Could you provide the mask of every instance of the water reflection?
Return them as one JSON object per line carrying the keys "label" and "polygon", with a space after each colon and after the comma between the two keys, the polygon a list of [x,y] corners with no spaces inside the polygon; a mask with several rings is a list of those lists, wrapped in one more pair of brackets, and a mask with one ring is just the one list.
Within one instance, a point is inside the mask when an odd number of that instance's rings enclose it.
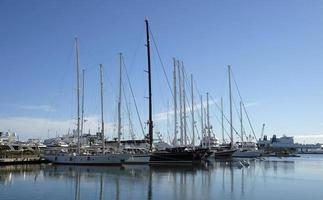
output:
{"label": "water reflection", "polygon": [[[103,166],[79,166],[57,165],[30,165],[0,166],[0,199],[16,199],[22,195],[13,192],[16,185],[22,185],[28,188],[25,195],[38,197],[39,200],[45,198],[48,200],[61,198],[78,200],[83,199],[167,199],[212,199],[256,199],[263,198],[263,193],[272,188],[273,190],[288,184],[289,179],[294,180],[300,177],[304,179],[304,175],[298,173],[298,167],[301,167],[303,173],[305,173],[307,178],[313,178],[322,185],[323,181],[323,177],[311,176],[312,171],[307,170],[307,163],[303,161],[287,160],[253,160],[243,161],[239,160],[233,161],[228,160],[226,161],[215,161],[207,162],[196,165],[175,165],[171,166],[151,165],[131,165],[111,167]],[[323,158],[322,160],[315,164],[323,166]],[[316,187],[317,183],[310,187]],[[321,167],[318,171],[323,172]],[[320,189],[315,192],[320,193]],[[301,186],[306,183],[300,183]]]}
{"label": "water reflection", "polygon": [[35,182],[36,181],[37,181],[38,174],[39,174],[43,167],[42,165],[5,165],[1,166],[0,164],[0,184],[5,185],[12,185],[13,183],[13,177],[19,176],[24,178],[25,179],[30,176],[33,176]]}
{"label": "water reflection", "polygon": [[75,182],[75,200],[79,200],[80,198],[80,173],[77,169],[75,179],[76,179]]}

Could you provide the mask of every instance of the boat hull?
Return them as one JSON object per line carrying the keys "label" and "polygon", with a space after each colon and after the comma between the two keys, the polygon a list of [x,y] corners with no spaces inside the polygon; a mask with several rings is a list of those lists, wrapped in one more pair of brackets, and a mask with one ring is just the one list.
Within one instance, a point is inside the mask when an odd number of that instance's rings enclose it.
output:
{"label": "boat hull", "polygon": [[195,151],[189,151],[177,152],[159,151],[155,151],[157,152],[153,152],[150,156],[150,164],[169,163],[191,163],[201,161],[203,158],[205,152]]}
{"label": "boat hull", "polygon": [[131,157],[127,154],[106,154],[104,155],[44,155],[43,158],[48,161],[55,164],[62,164],[81,165],[118,165],[122,164]]}
{"label": "boat hull", "polygon": [[230,158],[231,158],[235,151],[236,151],[235,149],[231,150],[231,149],[229,150],[224,150],[214,151],[211,156],[217,159]]}
{"label": "boat hull", "polygon": [[237,150],[237,151],[233,153],[232,157],[245,158],[254,158],[259,157],[261,156],[261,152],[257,151],[243,151]]}
{"label": "boat hull", "polygon": [[166,163],[192,163],[193,161],[192,154],[190,153],[179,153],[161,152],[155,152],[151,154],[149,163],[151,164]]}
{"label": "boat hull", "polygon": [[130,156],[127,160],[126,159],[124,163],[127,164],[148,164],[150,160],[150,155],[148,154],[130,154]]}

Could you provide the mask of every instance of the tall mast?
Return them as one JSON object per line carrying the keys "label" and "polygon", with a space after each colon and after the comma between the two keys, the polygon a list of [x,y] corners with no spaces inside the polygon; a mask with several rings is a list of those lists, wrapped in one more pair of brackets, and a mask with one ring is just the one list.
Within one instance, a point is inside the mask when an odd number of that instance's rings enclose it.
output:
{"label": "tall mast", "polygon": [[[211,140],[208,139],[206,130],[207,130],[207,110],[208,109],[204,108],[204,141],[206,144],[206,147],[209,148],[209,141]],[[207,138],[207,141],[205,141],[206,140]]]}
{"label": "tall mast", "polygon": [[194,126],[195,128],[194,112],[194,97],[193,82],[193,76],[191,73],[191,106],[193,107],[191,107],[192,127],[192,136],[193,134],[192,143],[193,147],[195,147],[195,133]]}
{"label": "tall mast", "polygon": [[101,88],[100,86],[101,96],[101,132],[102,148],[102,152],[104,155],[105,151],[105,146],[104,127],[104,123],[103,108],[104,110],[103,105],[103,66],[104,65],[100,64],[100,84]]}
{"label": "tall mast", "polygon": [[79,46],[78,39],[76,36],[75,40],[76,44],[76,57],[77,71],[76,69],[77,77],[77,138],[77,153],[80,154],[80,79],[79,74],[80,76],[79,52]]}
{"label": "tall mast", "polygon": [[[200,95],[201,109],[200,107],[201,113],[201,137],[204,138],[204,122],[203,118],[204,114],[203,115],[204,111],[203,104],[203,99],[202,95]],[[203,148],[204,146],[204,142],[202,142]]]}
{"label": "tall mast", "polygon": [[167,101],[167,114],[166,119],[167,117],[166,126],[167,136],[170,142],[171,142],[170,135],[170,130],[169,132],[170,126],[169,111],[170,107],[169,106],[169,101]]}
{"label": "tall mast", "polygon": [[146,39],[147,45],[146,43],[147,51],[148,71],[148,82],[149,98],[148,96],[149,102],[149,117],[148,121],[149,131],[150,149],[152,152],[153,138],[153,128],[152,111],[152,100],[151,75],[151,68],[150,51],[150,47],[149,30],[149,26],[147,18],[145,21],[146,27]]}
{"label": "tall mast", "polygon": [[208,140],[208,148],[210,148],[210,141],[211,137],[210,128],[209,113],[209,94],[208,92],[206,93],[207,97],[207,126]]}
{"label": "tall mast", "polygon": [[177,96],[176,79],[176,60],[177,59],[173,58],[174,66],[173,76],[174,82],[173,81],[174,87],[174,93],[173,91],[174,97],[174,145],[177,145]]}
{"label": "tall mast", "polygon": [[120,150],[120,145],[121,129],[121,103],[122,87],[122,53],[120,53],[119,56],[119,60],[120,64],[119,69],[119,89],[118,106],[118,128],[117,126],[118,130],[118,150]]}
{"label": "tall mast", "polygon": [[242,116],[243,118],[242,109],[242,101],[240,101],[240,121],[241,135],[241,141],[242,143],[244,139],[243,136],[244,138],[243,134],[244,136],[243,129],[243,120]]}
{"label": "tall mast", "polygon": [[133,135],[132,126],[131,111],[131,97],[129,94],[128,109],[128,124],[129,122],[128,126],[128,130],[129,134],[130,135],[132,140],[133,140],[135,139]]}
{"label": "tall mast", "polygon": [[184,135],[184,144],[186,147],[187,143],[187,127],[186,110],[186,99],[185,82],[185,78],[184,65],[182,60],[182,76],[183,92],[183,110],[184,126],[184,131],[183,129]]}
{"label": "tall mast", "polygon": [[230,137],[231,143],[230,141],[231,145],[231,150],[233,147],[233,127],[232,122],[233,124],[232,115],[232,101],[231,86],[231,67],[232,66],[228,65],[228,69],[229,83],[229,93],[230,109],[230,135],[231,139]]}
{"label": "tall mast", "polygon": [[81,135],[83,134],[84,120],[84,85],[85,79],[84,81],[85,77],[85,69],[83,69],[82,72],[82,103],[81,101],[82,106],[81,111],[82,109],[81,114],[81,132],[80,130]]}
{"label": "tall mast", "polygon": [[224,138],[224,119],[223,104],[223,99],[221,96],[221,120],[222,134],[222,143],[224,144],[225,143]]}
{"label": "tall mast", "polygon": [[179,93],[180,113],[179,112],[180,116],[180,145],[183,145],[183,125],[182,108],[182,86],[181,77],[182,79],[181,74],[181,70],[180,66],[179,61],[177,61],[178,71],[178,77],[179,89]]}

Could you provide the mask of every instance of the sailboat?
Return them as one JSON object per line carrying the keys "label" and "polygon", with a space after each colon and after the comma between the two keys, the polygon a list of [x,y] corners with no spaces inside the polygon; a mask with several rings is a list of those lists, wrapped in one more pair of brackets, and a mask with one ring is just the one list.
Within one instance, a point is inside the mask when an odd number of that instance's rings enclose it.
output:
{"label": "sailboat", "polygon": [[240,129],[241,135],[241,142],[237,142],[236,145],[238,149],[237,150],[233,155],[233,157],[248,158],[253,158],[260,157],[261,155],[261,151],[259,151],[255,142],[249,141],[244,141],[244,135],[243,120],[243,116],[242,111],[243,103],[241,100],[240,105],[240,121],[241,131]]}
{"label": "sailboat", "polygon": [[[235,149],[227,148],[223,148],[220,146],[217,138],[211,136],[211,132],[212,126],[210,125],[209,114],[209,95],[210,94],[206,93],[207,100],[206,101],[207,106],[206,111],[206,121],[205,128],[202,128],[202,136],[205,132],[206,130],[207,134],[205,134],[201,141],[200,149],[208,149],[208,151],[210,155],[210,157],[217,158],[230,158],[235,151]],[[201,107],[202,125],[203,127],[203,103],[201,99]]]}
{"label": "sailboat", "polygon": [[121,109],[122,89],[122,71],[123,57],[121,52],[119,55],[119,60],[120,64],[119,69],[119,88],[118,107],[118,122],[117,126],[118,138],[118,151],[129,155],[129,158],[123,163],[128,164],[146,164],[150,161],[150,156],[146,149],[133,147],[122,148],[121,145],[121,129],[122,125],[121,114]]}
{"label": "sailboat", "polygon": [[80,137],[80,79],[79,74],[80,76],[79,69],[79,55],[78,38],[75,38],[76,59],[77,73],[77,152],[69,153],[71,152],[64,152],[52,153],[43,155],[43,158],[48,161],[57,164],[63,164],[86,165],[118,165],[124,163],[131,156],[128,154],[120,153],[106,152],[105,148],[104,129],[103,104],[103,66],[104,65],[100,64],[100,80],[101,102],[101,136],[102,148],[100,152],[98,151],[93,154],[84,151],[81,153]]}
{"label": "sailboat", "polygon": [[200,161],[202,156],[201,152],[185,146],[167,148],[163,150],[157,150],[153,149],[153,131],[152,108],[152,95],[151,72],[150,48],[149,27],[148,20],[146,18],[145,22],[146,28],[146,40],[148,67],[147,74],[148,72],[148,108],[149,114],[148,125],[149,145],[149,149],[151,153],[150,155],[150,159],[149,163],[152,164],[178,163],[191,163],[195,161]]}
{"label": "sailboat", "polygon": [[262,155],[262,151],[258,150],[257,145],[253,142],[241,142],[237,143],[238,148],[236,152],[232,155],[233,157],[248,158],[256,158],[261,156]]}
{"label": "sailboat", "polygon": [[[231,85],[231,68],[232,67],[228,66],[229,85],[229,92],[230,110],[230,139],[231,139],[229,147],[221,147],[221,146],[211,149],[213,153],[212,156],[217,159],[227,158],[231,158],[233,154],[234,154],[236,150],[234,146],[233,139],[233,134],[232,115],[232,104]],[[222,101],[221,99],[221,103],[222,123],[222,135],[223,133],[223,108]],[[208,98],[207,101],[208,103]]]}

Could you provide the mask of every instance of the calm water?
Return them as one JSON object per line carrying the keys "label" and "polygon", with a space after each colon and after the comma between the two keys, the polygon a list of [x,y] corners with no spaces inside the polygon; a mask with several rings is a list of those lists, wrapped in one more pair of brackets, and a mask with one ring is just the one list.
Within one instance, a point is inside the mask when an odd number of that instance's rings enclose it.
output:
{"label": "calm water", "polygon": [[144,166],[102,167],[43,165],[0,166],[0,199],[44,199],[48,200],[65,199],[164,199],[168,200],[175,199],[242,199],[251,200],[260,199],[264,200],[281,199],[294,199],[323,200],[323,156],[307,155],[298,158],[268,158],[264,160],[249,160],[249,167],[242,167],[238,161],[226,162],[213,161],[196,166]]}

